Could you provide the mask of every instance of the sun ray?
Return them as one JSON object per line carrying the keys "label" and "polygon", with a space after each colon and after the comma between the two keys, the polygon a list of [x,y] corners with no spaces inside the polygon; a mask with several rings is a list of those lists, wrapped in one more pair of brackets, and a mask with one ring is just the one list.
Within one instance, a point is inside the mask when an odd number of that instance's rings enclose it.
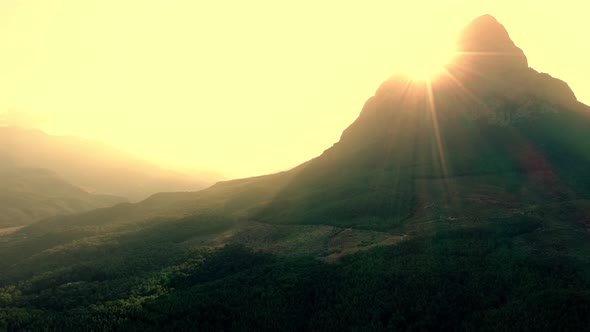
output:
{"label": "sun ray", "polygon": [[434,100],[434,96],[432,88],[432,84],[431,80],[426,80],[426,91],[428,99],[428,106],[432,117],[433,125],[435,133],[435,137],[437,146],[438,154],[443,172],[444,179],[448,178],[448,173],[445,156],[444,152],[441,138],[440,131],[436,109],[436,105]]}
{"label": "sun ray", "polygon": [[453,60],[456,55],[455,51],[451,45],[441,45],[438,43],[422,43],[414,45],[411,49],[406,50],[399,60],[399,70],[402,74],[407,75],[412,81],[425,81],[436,77],[444,73],[444,67]]}

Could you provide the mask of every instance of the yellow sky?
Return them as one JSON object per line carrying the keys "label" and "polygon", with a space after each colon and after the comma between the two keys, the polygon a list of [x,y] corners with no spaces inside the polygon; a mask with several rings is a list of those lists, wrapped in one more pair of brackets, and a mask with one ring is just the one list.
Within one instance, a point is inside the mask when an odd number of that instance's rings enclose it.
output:
{"label": "yellow sky", "polygon": [[586,1],[341,1],[300,0],[296,1],[107,0],[0,0],[0,112],[8,110],[26,112],[29,118],[42,119],[41,128],[54,134],[71,134],[100,140],[168,166],[219,171],[229,177],[257,175],[290,168],[317,155],[337,141],[342,130],[356,118],[364,102],[384,79],[432,50],[451,42],[457,31],[471,19],[489,12],[505,25],[515,43],[525,51],[531,67],[567,81],[581,101],[590,104],[590,45],[587,41],[590,23],[587,17],[590,7]]}

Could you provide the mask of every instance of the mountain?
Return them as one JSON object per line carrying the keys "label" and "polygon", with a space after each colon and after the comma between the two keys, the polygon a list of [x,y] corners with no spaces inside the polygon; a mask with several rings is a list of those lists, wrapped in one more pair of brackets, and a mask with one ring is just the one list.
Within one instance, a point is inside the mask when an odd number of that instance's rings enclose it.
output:
{"label": "mountain", "polygon": [[525,204],[538,204],[548,201],[589,198],[590,178],[585,170],[590,166],[590,147],[587,131],[590,126],[590,108],[578,102],[566,83],[528,67],[525,55],[510,39],[505,29],[492,16],[484,16],[472,22],[460,36],[456,60],[447,69],[447,75],[432,82],[417,82],[401,77],[394,77],[383,83],[364,106],[358,119],[345,130],[339,142],[315,159],[276,196],[273,202],[256,216],[261,221],[273,223],[322,223],[348,227],[390,229],[413,220],[440,218],[470,219],[515,213]]}
{"label": "mountain", "polygon": [[4,165],[0,167],[0,205],[0,229],[28,224],[51,216],[81,212],[114,205],[126,201],[122,198],[113,196],[89,194],[65,181],[51,171],[44,169],[39,169],[8,167]]}
{"label": "mountain", "polygon": [[265,176],[222,182],[195,193],[159,193],[139,202],[49,219],[0,238],[0,327],[9,330],[288,330],[346,331],[350,330],[473,331],[586,331],[590,321],[590,179],[587,171],[590,161],[590,108],[580,103],[565,82],[529,68],[525,53],[514,44],[505,28],[489,14],[469,23],[457,41],[458,53],[445,74],[431,81],[416,81],[396,75],[382,84],[364,106],[358,118],[343,133],[339,141],[321,155],[289,171]]}
{"label": "mountain", "polygon": [[0,157],[3,161],[18,167],[33,168],[43,168],[51,170],[67,181],[92,193],[121,196],[133,201],[144,199],[155,193],[165,191],[193,191],[203,188],[209,184],[209,180],[203,179],[197,179],[190,176],[160,168],[109,146],[72,136],[55,136],[46,134],[39,130],[24,129],[13,127],[0,127]]}

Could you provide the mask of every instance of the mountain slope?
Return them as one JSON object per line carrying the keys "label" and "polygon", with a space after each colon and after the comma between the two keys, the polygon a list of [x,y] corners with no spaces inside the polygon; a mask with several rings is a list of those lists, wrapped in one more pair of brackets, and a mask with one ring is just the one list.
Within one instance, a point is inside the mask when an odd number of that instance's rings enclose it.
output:
{"label": "mountain slope", "polygon": [[171,171],[165,170],[105,145],[71,136],[58,136],[48,135],[38,130],[31,130],[12,127],[0,127],[0,157],[6,163],[19,167],[36,168],[40,167],[52,170],[67,181],[89,192],[103,194],[121,196],[125,197],[132,201],[138,201],[158,192],[169,191],[194,191],[204,187],[210,182]]}
{"label": "mountain slope", "polygon": [[28,224],[41,219],[57,215],[75,213],[113,205],[125,201],[120,197],[101,195],[92,195],[68,183],[49,170],[5,167],[0,167],[0,205],[0,228],[10,227]]}

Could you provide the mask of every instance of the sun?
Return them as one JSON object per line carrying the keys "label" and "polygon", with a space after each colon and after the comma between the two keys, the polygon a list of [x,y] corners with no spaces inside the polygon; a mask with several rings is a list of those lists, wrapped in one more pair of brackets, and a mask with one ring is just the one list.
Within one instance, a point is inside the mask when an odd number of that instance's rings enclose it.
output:
{"label": "sun", "polygon": [[446,65],[448,65],[452,58],[452,54],[440,53],[441,54],[432,53],[425,55],[417,55],[412,59],[406,63],[402,69],[408,77],[414,80],[427,80],[435,78],[444,73]]}
{"label": "sun", "polygon": [[403,74],[413,80],[431,80],[445,73],[445,67],[452,62],[456,52],[454,45],[451,38],[417,38],[409,42],[398,52],[398,60],[396,66],[397,72]]}

